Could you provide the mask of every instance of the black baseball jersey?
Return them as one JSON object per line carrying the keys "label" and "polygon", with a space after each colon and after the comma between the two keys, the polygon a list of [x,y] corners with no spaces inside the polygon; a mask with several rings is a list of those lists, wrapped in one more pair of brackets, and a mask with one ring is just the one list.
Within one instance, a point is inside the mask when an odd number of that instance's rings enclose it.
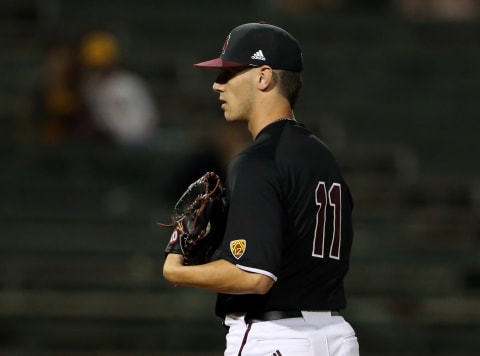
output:
{"label": "black baseball jersey", "polygon": [[216,314],[221,317],[234,312],[260,312],[272,310],[338,310],[344,308],[346,304],[343,281],[349,267],[349,259],[353,236],[352,221],[353,204],[349,188],[344,180],[334,157],[325,144],[301,124],[292,120],[281,120],[268,125],[257,136],[253,144],[237,156],[229,165],[226,178],[227,196],[230,204],[221,257],[233,263],[243,270],[263,274],[276,281],[266,295],[253,294],[239,295],[217,294]]}

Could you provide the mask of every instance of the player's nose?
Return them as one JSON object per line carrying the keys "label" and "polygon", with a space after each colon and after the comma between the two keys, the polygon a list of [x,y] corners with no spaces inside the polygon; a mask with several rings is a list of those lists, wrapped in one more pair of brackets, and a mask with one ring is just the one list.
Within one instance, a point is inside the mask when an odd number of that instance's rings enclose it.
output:
{"label": "player's nose", "polygon": [[213,91],[217,92],[221,92],[223,87],[223,85],[219,83],[216,81],[215,81],[212,86]]}

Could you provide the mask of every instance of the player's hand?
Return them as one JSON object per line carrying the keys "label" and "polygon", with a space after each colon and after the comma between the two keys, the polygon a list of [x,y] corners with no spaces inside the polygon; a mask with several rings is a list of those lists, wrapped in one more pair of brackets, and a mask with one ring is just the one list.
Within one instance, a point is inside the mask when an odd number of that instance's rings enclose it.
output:
{"label": "player's hand", "polygon": [[227,201],[225,195],[225,189],[218,175],[213,172],[207,172],[190,185],[177,202],[174,207],[171,214],[171,219],[172,223],[168,224],[159,223],[160,226],[169,227],[173,228],[169,241],[165,249],[165,254],[180,254],[184,256],[184,265],[199,265],[204,264],[213,260],[223,237],[223,232],[225,228],[227,208]]}

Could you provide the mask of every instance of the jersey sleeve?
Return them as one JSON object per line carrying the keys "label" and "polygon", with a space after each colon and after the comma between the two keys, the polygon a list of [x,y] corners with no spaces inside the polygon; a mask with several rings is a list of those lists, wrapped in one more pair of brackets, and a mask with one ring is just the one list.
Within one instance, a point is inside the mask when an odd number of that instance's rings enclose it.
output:
{"label": "jersey sleeve", "polygon": [[276,281],[279,269],[282,247],[282,210],[280,191],[274,164],[270,161],[254,159],[244,155],[240,155],[230,164],[227,182],[227,190],[230,204],[225,234],[223,241],[222,257],[244,270],[266,275]]}

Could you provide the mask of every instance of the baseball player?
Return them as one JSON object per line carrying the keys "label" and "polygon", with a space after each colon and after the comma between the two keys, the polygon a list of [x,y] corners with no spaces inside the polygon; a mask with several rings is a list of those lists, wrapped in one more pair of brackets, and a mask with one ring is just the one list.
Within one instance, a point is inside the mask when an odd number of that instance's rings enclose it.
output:
{"label": "baseball player", "polygon": [[247,23],[234,28],[226,38],[219,58],[195,64],[196,67],[217,69],[219,73],[213,85],[227,122],[244,121],[253,139],[253,143],[229,163],[226,179],[226,195],[229,207],[219,258],[201,265],[184,265],[184,256],[179,253],[168,253],[164,265],[164,278],[176,285],[191,286],[217,292],[216,314],[223,320],[227,330],[225,355],[274,355],[278,356],[347,355],[359,355],[359,347],[356,335],[350,324],[339,313],[347,305],[343,282],[348,269],[353,234],[351,213],[353,205],[349,189],[332,154],[323,142],[296,120],[293,110],[302,84],[301,75],[303,64],[301,48],[296,39],[283,29],[266,23]]}

